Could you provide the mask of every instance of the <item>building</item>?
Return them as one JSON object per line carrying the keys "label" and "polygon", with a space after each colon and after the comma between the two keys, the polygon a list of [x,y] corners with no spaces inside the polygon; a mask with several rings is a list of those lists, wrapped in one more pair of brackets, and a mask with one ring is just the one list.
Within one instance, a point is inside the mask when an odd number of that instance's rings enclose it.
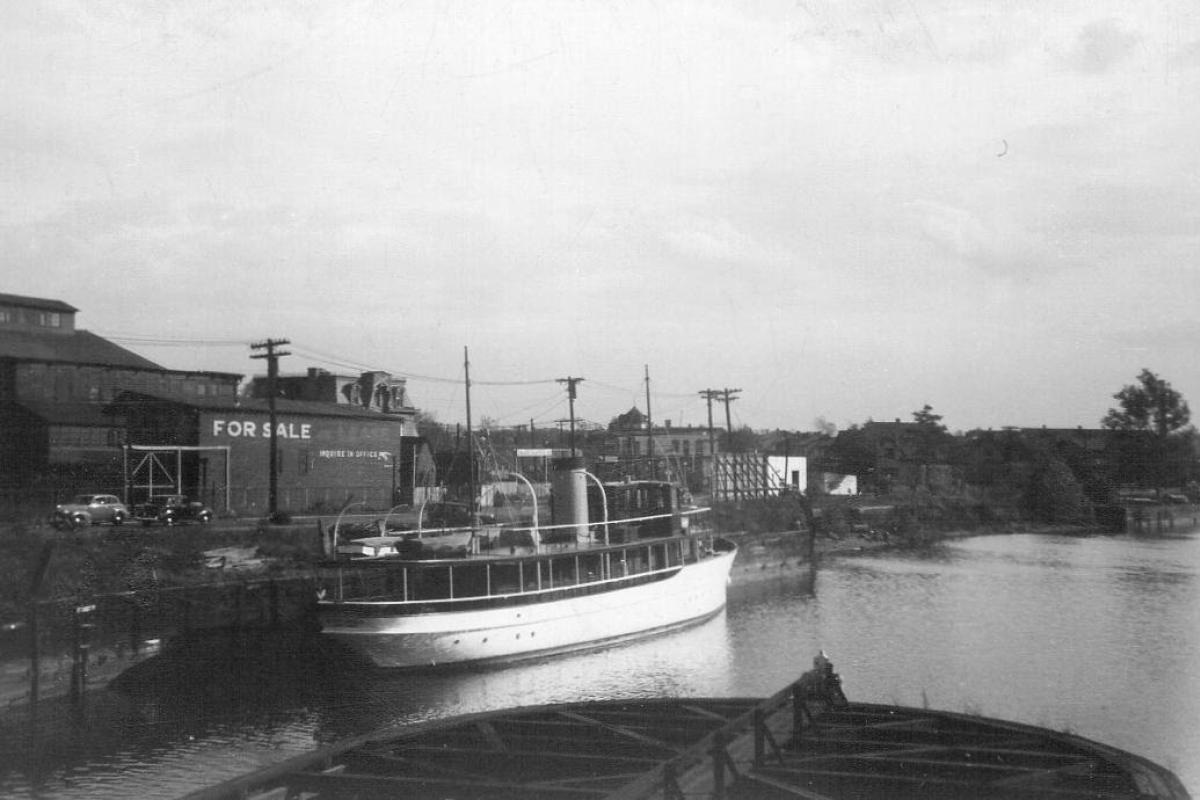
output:
{"label": "building", "polygon": [[[338,375],[319,368],[309,368],[304,374],[292,376],[281,375],[276,378],[276,396],[293,400],[358,407],[400,417],[411,427],[418,410],[410,404],[407,393],[406,380],[382,371],[370,371],[355,375]],[[249,384],[248,395],[255,398],[266,398],[268,394],[268,377],[254,377]]]}
{"label": "building", "polygon": [[674,476],[687,476],[687,482],[698,486],[704,484],[711,472],[714,455],[720,455],[720,434],[705,427],[674,427],[668,419],[663,426],[652,427],[647,418],[638,408],[634,407],[613,420],[608,429],[603,455],[603,461],[616,464],[628,474],[650,477],[649,469],[657,470],[660,478],[664,469]]}
{"label": "building", "polygon": [[274,418],[266,398],[195,398],[159,392],[131,391],[121,394],[107,409],[127,433],[125,495],[134,499],[168,489],[199,497],[213,507],[243,514],[263,514],[269,507],[271,432],[276,442],[277,508],[294,512],[336,512],[349,505],[381,510],[413,499],[416,488],[429,480],[430,456],[412,426],[412,415],[379,411],[357,404],[281,398],[275,401]]}
{"label": "building", "polygon": [[86,490],[120,493],[125,432],[118,421],[103,411],[117,396],[126,391],[166,392],[199,400],[234,400],[241,377],[235,373],[172,371],[75,325],[78,309],[59,300],[0,294],[0,487],[19,494],[35,489],[52,494]]}
{"label": "building", "polygon": [[[266,378],[254,378],[240,397],[241,374],[171,370],[76,326],[77,308],[58,300],[0,294],[0,488],[11,511],[43,512],[64,495],[88,491],[118,494],[131,503],[157,492],[171,491],[191,495],[222,511],[259,514],[267,508],[272,424]],[[417,489],[434,482],[432,459],[414,427],[416,411],[408,399],[405,380],[377,370],[347,377],[309,368],[303,375],[277,377],[274,427],[279,508],[295,512],[359,506],[382,509],[413,498]]]}
{"label": "building", "polygon": [[952,470],[950,464],[956,440],[940,426],[916,422],[905,422],[897,419],[893,422],[869,421],[860,427],[840,431],[828,455],[838,474],[857,475],[860,488],[866,491],[885,493],[898,488],[924,486],[930,488],[944,489],[952,483]]}

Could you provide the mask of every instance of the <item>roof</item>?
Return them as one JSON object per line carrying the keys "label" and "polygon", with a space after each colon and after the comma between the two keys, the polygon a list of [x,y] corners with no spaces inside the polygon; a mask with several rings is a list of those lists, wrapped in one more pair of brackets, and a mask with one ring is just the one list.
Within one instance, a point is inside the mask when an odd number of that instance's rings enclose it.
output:
{"label": "roof", "polygon": [[68,304],[58,300],[0,293],[0,304],[18,306],[71,313],[78,311],[78,309]]}
{"label": "roof", "polygon": [[2,329],[0,333],[0,357],[28,361],[61,362],[165,371],[164,367],[88,331],[80,330],[65,334],[49,334],[37,332]]}
{"label": "roof", "polygon": [[[120,394],[109,407],[152,400],[203,410],[215,411],[228,410],[248,411],[255,413],[269,413],[268,400],[224,397],[202,397],[155,391],[129,390]],[[313,401],[303,401],[278,398],[275,402],[276,413],[356,418],[403,423],[406,417],[393,414],[387,414],[355,406]]]}

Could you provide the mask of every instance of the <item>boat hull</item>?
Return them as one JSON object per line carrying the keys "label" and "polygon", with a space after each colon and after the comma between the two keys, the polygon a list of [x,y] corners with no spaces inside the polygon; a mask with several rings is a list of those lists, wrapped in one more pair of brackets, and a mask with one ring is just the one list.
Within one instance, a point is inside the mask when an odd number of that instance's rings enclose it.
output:
{"label": "boat hull", "polygon": [[727,582],[736,551],[722,552],[686,566],[667,578],[634,586],[544,602],[470,610],[387,616],[346,615],[334,601],[321,603],[322,632],[352,648],[378,667],[411,668],[517,659],[597,646],[700,622],[718,613],[725,606]]}

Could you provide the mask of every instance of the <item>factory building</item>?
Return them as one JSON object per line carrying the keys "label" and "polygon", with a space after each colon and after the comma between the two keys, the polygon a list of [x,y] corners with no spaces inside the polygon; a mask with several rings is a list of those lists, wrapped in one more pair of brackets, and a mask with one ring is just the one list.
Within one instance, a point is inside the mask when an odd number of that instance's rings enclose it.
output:
{"label": "factory building", "polygon": [[[46,511],[61,497],[79,492],[113,493],[135,503],[149,494],[171,491],[192,495],[220,511],[248,514],[262,513],[267,507],[271,429],[266,378],[254,378],[240,394],[241,374],[170,370],[75,325],[77,309],[59,300],[0,294],[0,511]],[[341,508],[350,501],[378,509],[409,501],[423,487],[436,483],[432,460],[414,425],[416,410],[409,401],[404,380],[376,370],[358,375],[337,375],[311,368],[301,375],[277,377],[275,396],[278,508],[294,512]]]}

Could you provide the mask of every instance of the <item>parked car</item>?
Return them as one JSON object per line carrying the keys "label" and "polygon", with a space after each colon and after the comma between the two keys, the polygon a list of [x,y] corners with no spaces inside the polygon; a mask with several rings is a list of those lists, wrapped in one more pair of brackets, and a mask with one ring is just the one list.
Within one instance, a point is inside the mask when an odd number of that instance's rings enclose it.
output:
{"label": "parked car", "polygon": [[117,496],[105,494],[81,494],[75,496],[68,502],[57,505],[52,516],[52,524],[60,529],[82,527],[94,524],[109,523],[118,526],[131,516],[129,509]]}
{"label": "parked car", "polygon": [[188,496],[177,494],[151,496],[147,502],[137,504],[134,509],[134,516],[144,525],[159,523],[170,525],[186,522],[209,523],[213,517],[213,511],[199,501],[189,500]]}

